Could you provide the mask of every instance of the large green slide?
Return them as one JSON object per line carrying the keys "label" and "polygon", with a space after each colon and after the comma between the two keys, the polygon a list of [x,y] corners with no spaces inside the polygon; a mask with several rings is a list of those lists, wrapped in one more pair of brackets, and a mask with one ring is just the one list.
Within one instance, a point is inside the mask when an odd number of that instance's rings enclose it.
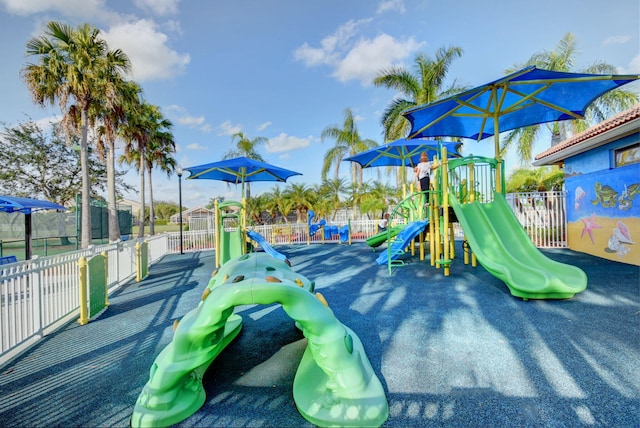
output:
{"label": "large green slide", "polygon": [[512,295],[526,299],[567,299],[584,290],[587,285],[587,276],[582,270],[574,266],[561,263],[547,257],[535,247],[509,206],[501,193],[495,191],[493,201],[489,203],[476,202],[461,204],[452,193],[450,197],[450,202],[463,229],[467,239],[480,264],[493,275],[506,283]]}

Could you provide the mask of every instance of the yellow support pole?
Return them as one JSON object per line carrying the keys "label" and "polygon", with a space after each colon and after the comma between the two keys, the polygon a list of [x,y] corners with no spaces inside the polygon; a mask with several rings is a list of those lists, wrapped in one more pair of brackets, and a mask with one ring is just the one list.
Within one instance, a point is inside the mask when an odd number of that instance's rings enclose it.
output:
{"label": "yellow support pole", "polygon": [[449,237],[450,247],[450,257],[452,261],[455,257],[455,236],[453,223],[449,222],[449,233],[450,239]]}
{"label": "yellow support pole", "polygon": [[215,233],[214,237],[215,255],[215,268],[220,268],[220,250],[219,252],[220,244],[220,230],[222,226],[221,218],[219,208],[219,202],[217,198],[214,200],[215,224]]}
{"label": "yellow support pole", "polygon": [[89,321],[87,299],[87,290],[88,286],[87,273],[88,262],[86,257],[82,256],[78,261],[79,273],[79,283],[80,317],[78,321],[80,325],[86,325]]}
{"label": "yellow support pole", "polygon": [[109,283],[108,278],[108,255],[106,251],[104,251],[100,254],[102,255],[104,259],[105,277],[105,307],[106,307],[110,305],[108,298],[108,287]]}
{"label": "yellow support pole", "polygon": [[435,247],[436,237],[434,222],[436,221],[436,217],[435,212],[436,212],[435,205],[433,199],[432,199],[430,207],[429,235],[430,255],[431,255],[430,260],[430,265],[435,267],[435,255],[436,251]]}
{"label": "yellow support pole", "polygon": [[446,147],[442,147],[442,195],[443,205],[442,203],[444,221],[443,232],[443,244],[444,250],[442,263],[444,264],[444,275],[449,277],[450,271],[450,265],[451,261],[449,257],[450,253],[449,242],[449,235],[448,231],[449,227],[449,213],[448,190],[448,160]]}
{"label": "yellow support pole", "polygon": [[246,203],[246,199],[247,198],[243,197],[241,203],[241,208],[240,206],[241,214],[241,219],[239,227],[241,227],[241,243],[242,241],[241,250],[242,255],[246,254],[246,244],[247,239],[246,228],[246,209],[245,211]]}

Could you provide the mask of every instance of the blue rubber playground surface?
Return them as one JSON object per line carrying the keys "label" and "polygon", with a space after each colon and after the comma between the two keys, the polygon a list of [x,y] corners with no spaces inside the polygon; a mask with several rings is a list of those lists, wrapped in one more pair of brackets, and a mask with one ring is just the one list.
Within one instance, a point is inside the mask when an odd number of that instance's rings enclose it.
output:
{"label": "blue rubber playground surface", "polygon": [[[324,295],[337,318],[360,337],[369,359],[386,392],[390,413],[385,427],[574,427],[579,426],[640,427],[640,268],[566,250],[543,250],[549,258],[580,267],[589,275],[588,289],[569,300],[524,300],[511,296],[507,287],[480,266],[473,268],[462,263],[460,243],[449,276],[414,257],[390,276],[386,266],[376,265],[377,253],[363,243],[348,245],[277,246],[277,250],[288,256],[295,271],[316,283],[316,289]],[[168,255],[150,268],[150,275],[140,283],[130,282],[111,296],[108,310],[85,326],[72,322],[40,341],[34,348],[0,368],[0,427],[128,427],[135,402],[149,376],[149,370],[157,354],[172,340],[172,323],[196,307],[214,268],[214,252]],[[243,331],[211,365],[203,378],[207,396],[203,408],[176,426],[187,427],[312,427],[297,411],[292,394],[293,378],[307,341],[278,304],[267,306],[242,306],[235,309],[244,319]]]}

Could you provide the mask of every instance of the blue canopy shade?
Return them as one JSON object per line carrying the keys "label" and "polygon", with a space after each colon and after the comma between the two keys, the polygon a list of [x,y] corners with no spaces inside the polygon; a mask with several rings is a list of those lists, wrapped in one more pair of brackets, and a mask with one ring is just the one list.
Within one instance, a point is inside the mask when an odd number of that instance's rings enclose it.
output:
{"label": "blue canopy shade", "polygon": [[0,212],[6,212],[10,213],[15,212],[19,212],[25,214],[30,214],[33,212],[41,210],[67,210],[64,206],[47,201],[19,197],[7,196],[0,196]]}
{"label": "blue canopy shade", "polygon": [[549,122],[584,118],[585,110],[596,98],[613,89],[639,79],[640,75],[603,75],[561,72],[528,67],[489,83],[436,102],[412,108],[403,113],[412,125],[409,139],[440,136],[463,137],[479,140],[507,131],[527,126]]}
{"label": "blue canopy shade", "polygon": [[235,158],[207,164],[184,168],[185,171],[190,171],[190,176],[186,179],[206,179],[222,181],[237,184],[242,184],[246,182],[265,181],[270,181],[285,182],[289,177],[302,174],[297,172],[278,167],[262,162],[244,157]]}
{"label": "blue canopy shade", "polygon": [[373,148],[344,159],[346,161],[350,161],[358,163],[364,168],[370,167],[401,166],[413,167],[419,163],[419,159],[422,152],[426,152],[430,159],[439,152],[441,146],[446,147],[448,155],[448,157],[460,157],[459,149],[463,144],[458,142],[442,142],[434,140],[426,140],[416,139],[410,140],[404,139],[400,139],[395,141]]}

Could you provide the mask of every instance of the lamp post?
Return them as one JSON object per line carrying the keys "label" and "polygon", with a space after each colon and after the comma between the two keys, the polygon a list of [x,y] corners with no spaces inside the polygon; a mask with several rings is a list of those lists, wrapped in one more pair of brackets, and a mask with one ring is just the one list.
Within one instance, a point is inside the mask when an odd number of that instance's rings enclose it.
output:
{"label": "lamp post", "polygon": [[181,181],[183,170],[181,166],[177,166],[177,173],[179,180],[179,219],[180,241],[180,254],[183,254],[183,228],[182,205],[182,200]]}

